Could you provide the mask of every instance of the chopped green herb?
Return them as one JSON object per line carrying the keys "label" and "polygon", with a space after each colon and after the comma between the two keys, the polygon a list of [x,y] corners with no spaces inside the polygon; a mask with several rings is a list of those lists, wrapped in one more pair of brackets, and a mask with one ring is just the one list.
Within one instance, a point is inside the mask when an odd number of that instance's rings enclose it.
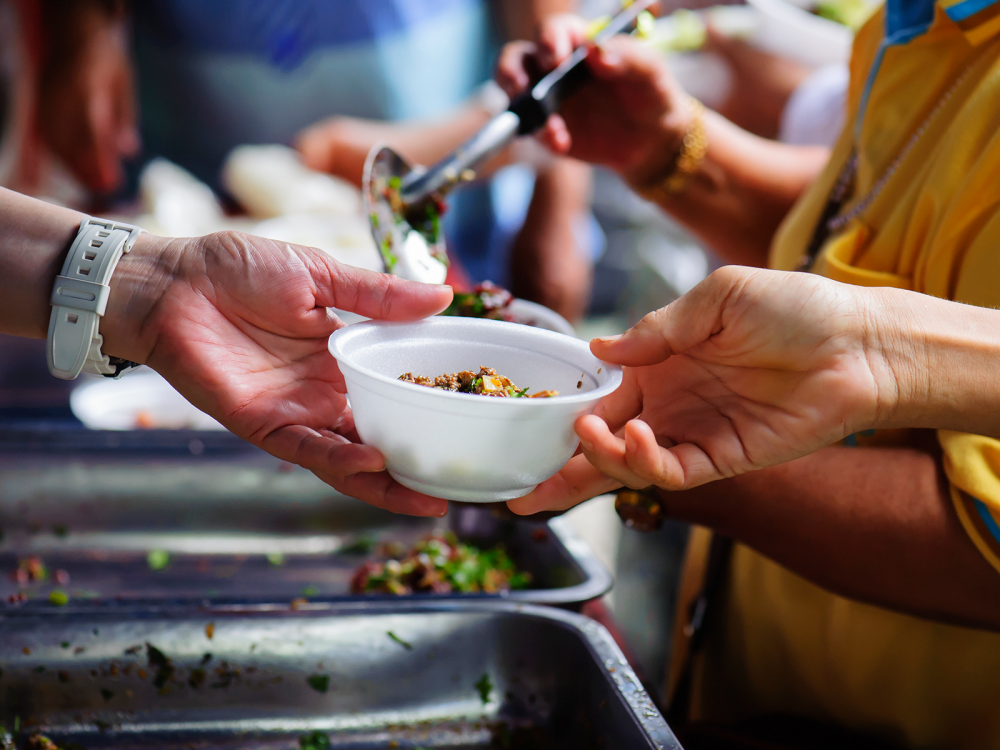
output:
{"label": "chopped green herb", "polygon": [[148,665],[156,671],[153,681],[153,685],[157,688],[161,690],[173,676],[175,671],[172,662],[162,651],[148,643],[146,643]]}
{"label": "chopped green herb", "polygon": [[151,550],[147,556],[147,562],[150,569],[155,570],[162,570],[168,565],[170,557],[168,552],[164,550]]}
{"label": "chopped green herb", "polygon": [[66,592],[59,589],[56,589],[49,593],[49,602],[54,605],[59,606],[66,606],[69,601],[69,597]]}
{"label": "chopped green herb", "polygon": [[328,675],[322,675],[316,674],[308,677],[307,682],[312,689],[321,693],[326,693],[329,688],[329,681],[330,679]]}
{"label": "chopped green herb", "polygon": [[489,703],[490,697],[493,687],[492,683],[487,673],[484,673],[474,685],[480,696],[482,703],[485,705]]}
{"label": "chopped green herb", "polygon": [[301,750],[327,750],[330,746],[330,741],[328,735],[318,730],[299,738],[299,742]]}
{"label": "chopped green herb", "polygon": [[71,642],[67,641],[62,641],[60,644],[61,648],[66,649],[70,648],[71,646]]}
{"label": "chopped green herb", "polygon": [[342,554],[369,554],[372,550],[376,542],[376,537],[373,535],[362,535],[354,540],[351,544],[344,547],[339,551]]}
{"label": "chopped green herb", "polygon": [[401,638],[391,631],[387,631],[387,634],[390,639],[402,646],[408,651],[413,650],[413,645]]}
{"label": "chopped green herb", "polygon": [[276,567],[283,565],[285,561],[285,557],[283,553],[279,552],[271,552],[266,554],[266,558],[269,564]]}
{"label": "chopped green herb", "polygon": [[315,585],[309,585],[301,590],[301,595],[307,597],[317,596],[321,592]]}
{"label": "chopped green herb", "polygon": [[381,247],[381,252],[387,270],[391,273],[399,260],[392,250],[392,240],[390,236],[386,235],[383,239]]}

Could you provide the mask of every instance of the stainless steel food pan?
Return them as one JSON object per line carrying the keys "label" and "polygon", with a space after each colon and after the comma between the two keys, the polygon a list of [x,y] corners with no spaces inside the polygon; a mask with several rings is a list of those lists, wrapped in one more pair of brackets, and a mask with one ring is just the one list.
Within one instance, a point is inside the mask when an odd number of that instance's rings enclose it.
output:
{"label": "stainless steel food pan", "polygon": [[360,601],[280,613],[211,608],[198,612],[165,608],[144,611],[40,613],[23,609],[0,614],[0,721],[87,748],[296,748],[304,735],[320,730],[335,748],[509,748],[585,750],[592,748],[679,748],[678,743],[605,629],[587,618],[555,608],[495,602],[406,603]]}
{"label": "stainless steel food pan", "polygon": [[[461,539],[487,547],[502,543],[519,566],[532,574],[532,588],[508,594],[513,600],[575,607],[608,591],[612,577],[585,545],[560,518],[546,523],[498,517],[491,507],[454,505],[447,519],[419,519],[391,514],[339,494],[303,469],[282,462],[227,434],[156,431],[114,433],[78,431],[47,434],[0,432],[0,570],[11,571],[24,556],[40,555],[50,572],[63,569],[70,577],[67,586],[50,579],[24,588],[8,575],[0,576],[0,605],[23,589],[31,596],[26,606],[39,606],[57,586],[76,600],[128,601],[177,599],[240,602],[284,602],[301,597],[329,600],[348,596],[352,571],[387,543],[409,544],[431,531],[452,528]],[[150,551],[167,554],[168,564],[154,571],[146,562]]]}

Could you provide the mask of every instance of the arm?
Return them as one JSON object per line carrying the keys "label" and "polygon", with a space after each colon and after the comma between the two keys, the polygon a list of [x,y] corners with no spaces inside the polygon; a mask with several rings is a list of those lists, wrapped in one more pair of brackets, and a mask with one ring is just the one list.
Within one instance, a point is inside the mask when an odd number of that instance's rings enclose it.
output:
{"label": "arm", "polygon": [[623,485],[638,488],[654,485],[669,490],[683,490],[802,457],[860,431],[876,428],[931,428],[1000,437],[1000,380],[993,375],[1000,356],[1000,312],[901,290],[849,286],[809,274],[731,267],[720,269],[679,300],[649,315],[622,336],[591,341],[591,348],[599,358],[625,366],[622,386],[575,424],[583,449],[557,475],[509,505],[519,514],[565,508]]}
{"label": "arm", "polygon": [[[444,515],[448,503],[403,488],[388,477],[380,453],[359,443],[339,369],[327,349],[328,336],[343,325],[327,308],[334,307],[381,319],[411,320],[438,312],[450,302],[451,289],[418,284],[341,265],[322,252],[230,232],[197,238],[169,239],[142,234],[113,274],[107,310],[100,323],[104,353],[147,364],[162,374],[182,395],[236,434],[280,458],[306,467],[337,489],[378,506],[419,515]],[[39,338],[47,336],[52,285],[83,216],[0,188],[0,260],[6,272],[0,276],[0,332]]]}
{"label": "arm", "polygon": [[580,244],[579,232],[590,208],[591,190],[591,167],[574,160],[559,158],[538,169],[531,203],[523,226],[512,247],[510,261],[511,291],[515,296],[541,303],[572,321],[577,320],[584,315],[589,298],[592,264]]}
{"label": "arm", "polygon": [[[347,117],[331,117],[304,130],[296,137],[296,146],[308,167],[340,176],[360,187],[365,159],[372,146],[381,142],[391,146],[413,164],[433,164],[446,156],[485,125],[493,114],[474,100],[437,119],[421,122],[401,122],[393,123]],[[570,10],[572,0],[495,0],[493,10],[501,35],[507,39],[530,38],[544,18]],[[510,161],[509,149],[480,169],[479,174],[484,177]]]}
{"label": "arm", "polygon": [[[592,50],[587,62],[596,79],[563,103],[559,114],[551,117],[540,137],[553,151],[612,168],[634,187],[644,186],[669,173],[692,118],[687,101],[660,54],[632,38],[618,37]],[[664,201],[661,206],[720,252],[728,261],[760,266],[765,264],[771,237],[788,210],[824,166],[828,152],[821,148],[787,146],[749,135],[718,115],[709,112],[705,122],[710,147],[700,169],[683,193]],[[566,57],[574,47],[586,43],[584,22],[564,15],[544,23],[537,44],[513,43],[504,49],[498,68],[498,81],[511,96],[529,86],[528,62],[534,60],[547,70]]]}
{"label": "arm", "polygon": [[707,526],[751,547],[794,572],[835,593],[907,613],[977,627],[1000,629],[1000,577],[974,546],[955,515],[936,452],[898,448],[837,448],[828,448],[809,457],[685,492],[659,494],[671,517]]}
{"label": "arm", "polygon": [[512,40],[533,38],[541,24],[547,19],[556,15],[571,12],[576,4],[575,0],[493,0],[493,11],[504,39]]}
{"label": "arm", "polygon": [[[366,157],[375,143],[386,143],[396,150],[412,164],[434,164],[484,126],[492,116],[489,110],[475,101],[471,101],[446,116],[434,121],[392,123],[346,117],[334,117],[311,126],[300,133],[296,139],[296,147],[309,168],[334,174],[360,187]],[[497,157],[480,173],[485,174],[509,162],[509,154],[505,153]]]}

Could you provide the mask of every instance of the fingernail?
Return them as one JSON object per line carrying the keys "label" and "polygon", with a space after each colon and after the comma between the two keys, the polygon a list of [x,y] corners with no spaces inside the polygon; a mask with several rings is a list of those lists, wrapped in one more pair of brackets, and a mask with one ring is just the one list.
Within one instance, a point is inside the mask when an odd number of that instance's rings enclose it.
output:
{"label": "fingernail", "polygon": [[614,335],[595,338],[594,341],[596,341],[605,344],[610,344],[615,342],[622,338],[623,334],[618,334]]}
{"label": "fingernail", "polygon": [[592,443],[585,441],[581,440],[581,444],[585,450],[589,451],[593,451],[594,447]]}

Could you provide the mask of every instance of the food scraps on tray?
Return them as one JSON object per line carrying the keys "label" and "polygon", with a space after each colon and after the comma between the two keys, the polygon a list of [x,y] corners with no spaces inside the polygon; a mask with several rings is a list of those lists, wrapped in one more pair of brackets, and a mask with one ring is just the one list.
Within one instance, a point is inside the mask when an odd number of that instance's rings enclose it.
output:
{"label": "food scraps on tray", "polygon": [[528,572],[519,570],[503,548],[498,546],[488,550],[482,550],[472,545],[460,543],[452,532],[430,535],[417,543],[407,552],[396,559],[366,563],[356,570],[351,583],[351,592],[403,595],[414,593],[489,592],[526,588],[532,579]]}

